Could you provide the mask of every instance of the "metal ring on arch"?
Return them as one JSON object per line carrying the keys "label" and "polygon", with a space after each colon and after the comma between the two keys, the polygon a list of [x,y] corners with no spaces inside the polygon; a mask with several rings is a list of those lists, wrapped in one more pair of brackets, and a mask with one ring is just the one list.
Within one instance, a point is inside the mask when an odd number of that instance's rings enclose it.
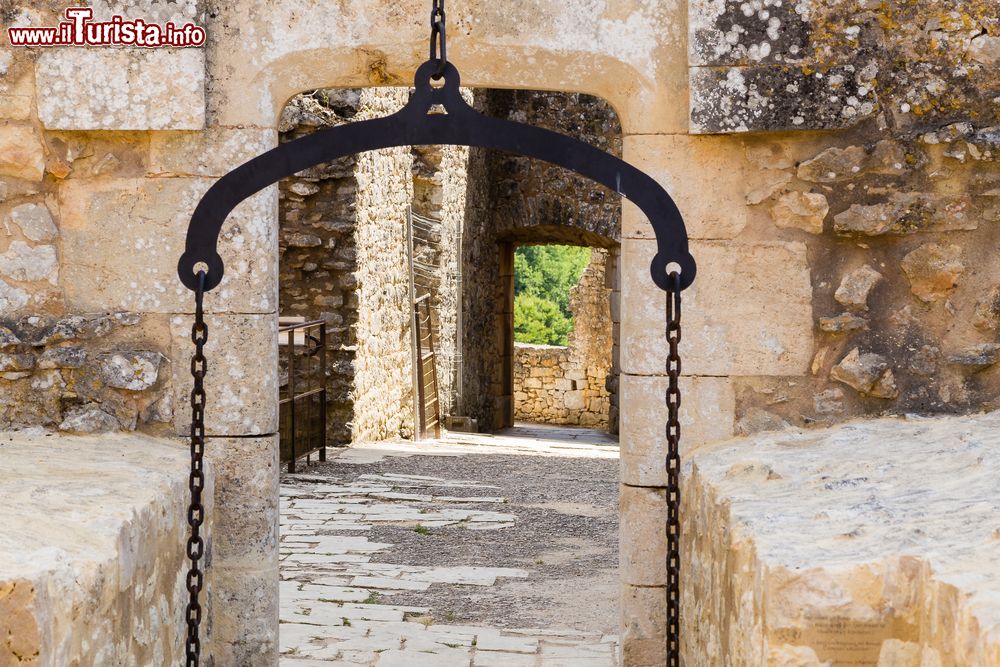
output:
{"label": "metal ring on arch", "polygon": [[225,175],[208,190],[195,209],[188,227],[185,250],[178,263],[179,280],[192,291],[198,288],[196,265],[203,261],[208,267],[205,288],[206,292],[220,285],[225,265],[217,250],[217,241],[224,222],[235,207],[260,190],[302,170],[344,156],[383,148],[416,145],[462,145],[500,150],[546,161],[576,172],[607,187],[636,204],[650,220],[657,242],[657,253],[651,264],[651,279],[663,290],[669,289],[668,266],[673,263],[679,267],[681,290],[693,284],[697,266],[689,250],[685,224],[671,197],[653,178],[622,160],[574,138],[540,128],[483,115],[468,105],[461,95],[459,71],[450,63],[446,65],[443,83],[431,81],[440,62],[430,60],[419,67],[415,76],[415,91],[405,107],[391,116],[328,128],[280,146],[253,159]]}

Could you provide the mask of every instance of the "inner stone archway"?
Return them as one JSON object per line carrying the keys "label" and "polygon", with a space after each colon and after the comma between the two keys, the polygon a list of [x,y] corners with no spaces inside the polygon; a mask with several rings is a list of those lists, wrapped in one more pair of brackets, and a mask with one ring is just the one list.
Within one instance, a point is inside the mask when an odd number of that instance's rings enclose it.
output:
{"label": "inner stone archway", "polygon": [[[280,315],[327,320],[333,347],[329,352],[328,429],[332,445],[371,441],[414,434],[415,392],[409,381],[407,300],[425,295],[431,298],[442,419],[460,418],[484,431],[513,425],[513,299],[511,273],[515,245],[563,243],[600,249],[596,279],[609,285],[606,307],[594,313],[612,332],[606,347],[608,382],[617,430],[617,369],[614,365],[619,327],[615,296],[621,233],[621,205],[617,195],[571,171],[522,157],[459,147],[418,146],[411,149],[388,149],[312,167],[283,182],[280,197]],[[521,119],[580,138],[613,154],[621,154],[621,129],[613,109],[600,99],[578,94],[479,90],[466,93],[479,109],[492,116]],[[292,141],[323,128],[389,114],[405,103],[405,88],[324,89],[294,97],[281,116],[282,142]]]}

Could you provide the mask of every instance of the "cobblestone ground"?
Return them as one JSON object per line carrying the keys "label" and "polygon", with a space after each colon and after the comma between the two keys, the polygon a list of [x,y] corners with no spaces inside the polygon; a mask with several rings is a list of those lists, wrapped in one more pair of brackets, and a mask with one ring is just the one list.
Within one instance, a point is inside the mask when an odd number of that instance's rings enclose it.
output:
{"label": "cobblestone ground", "polygon": [[617,442],[605,434],[584,429],[522,426],[494,435],[449,434],[441,441],[421,443],[383,443],[338,450],[329,461],[283,477],[281,543],[281,667],[377,666],[384,667],[617,667]]}

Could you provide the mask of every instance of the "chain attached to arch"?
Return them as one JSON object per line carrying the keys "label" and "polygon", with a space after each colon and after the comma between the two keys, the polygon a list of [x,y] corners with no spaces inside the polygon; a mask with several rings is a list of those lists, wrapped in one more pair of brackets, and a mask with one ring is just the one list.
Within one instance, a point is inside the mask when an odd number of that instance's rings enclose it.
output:
{"label": "chain attached to arch", "polygon": [[667,574],[666,598],[667,610],[666,645],[667,655],[666,667],[680,667],[680,462],[679,444],[681,432],[679,413],[681,402],[679,379],[681,372],[681,360],[678,349],[681,338],[681,286],[679,274],[673,271],[669,276],[668,287],[666,291],[666,337],[669,348],[666,366],[668,381],[666,400],[668,415],[666,434],[668,449],[666,460],[667,485],[666,490],[667,516],[666,532],[667,540],[666,570]]}
{"label": "chain attached to arch", "polygon": [[445,0],[433,0],[433,6],[431,14],[430,60],[437,63],[437,68],[433,77],[436,81],[444,75],[448,62],[447,57]]}
{"label": "chain attached to arch", "polygon": [[192,420],[190,434],[191,469],[189,479],[190,501],[188,516],[190,534],[187,544],[187,556],[191,562],[186,581],[189,599],[186,609],[187,637],[186,642],[186,667],[198,667],[200,660],[200,625],[202,618],[202,608],[199,602],[199,596],[204,584],[204,575],[200,567],[200,561],[204,553],[205,543],[199,532],[205,516],[201,497],[205,482],[203,463],[205,444],[205,415],[206,395],[204,384],[207,367],[204,347],[208,339],[208,328],[204,320],[203,303],[205,289],[206,271],[198,271],[198,286],[195,292],[195,319],[192,329],[191,339],[196,349],[191,361],[191,373],[194,381],[191,396]]}

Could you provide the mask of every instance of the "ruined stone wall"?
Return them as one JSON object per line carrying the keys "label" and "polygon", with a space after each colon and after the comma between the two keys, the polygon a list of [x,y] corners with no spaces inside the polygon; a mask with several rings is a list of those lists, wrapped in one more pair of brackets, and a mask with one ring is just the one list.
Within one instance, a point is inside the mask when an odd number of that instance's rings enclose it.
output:
{"label": "ruined stone wall", "polygon": [[[490,429],[497,421],[497,398],[502,390],[503,371],[500,360],[502,337],[498,331],[499,311],[505,298],[500,286],[499,242],[522,243],[565,243],[615,249],[621,237],[621,208],[618,196],[569,171],[544,163],[519,157],[473,149],[470,163],[468,208],[464,237],[464,413],[477,419],[481,429]],[[603,100],[583,95],[518,91],[482,91],[476,95],[477,106],[490,115],[521,121],[573,135],[614,154],[621,153],[621,129],[613,110]]]}
{"label": "ruined stone wall", "polygon": [[[412,189],[410,151],[401,147],[344,158],[308,169],[282,182],[280,216],[280,313],[328,321],[328,435],[333,445],[398,437],[412,432],[412,390],[409,306],[409,276],[406,227]],[[380,88],[364,90],[319,90],[293,98],[282,115],[282,141],[288,142],[323,128],[391,113],[405,103],[406,89]]]}
{"label": "ruined stone wall", "polygon": [[[354,367],[356,352],[356,324],[358,315],[356,231],[357,183],[355,177],[357,161],[354,155],[309,169],[283,181],[280,186],[279,230],[279,312],[283,315],[304,317],[309,321],[321,318],[327,322],[328,348],[328,436],[330,444],[348,444],[352,438]],[[360,98],[360,90],[318,91],[294,97],[283,111],[279,128],[282,142],[288,142],[322,128],[347,122],[357,114]]]}
{"label": "ruined stone wall", "polygon": [[611,404],[608,378],[611,370],[612,356],[612,323],[610,315],[610,291],[605,286],[605,273],[607,269],[607,250],[593,249],[591,259],[578,284],[571,290],[570,309],[574,319],[574,326],[567,347],[515,343],[514,380],[515,420],[539,423],[577,425],[615,430],[610,421]]}

